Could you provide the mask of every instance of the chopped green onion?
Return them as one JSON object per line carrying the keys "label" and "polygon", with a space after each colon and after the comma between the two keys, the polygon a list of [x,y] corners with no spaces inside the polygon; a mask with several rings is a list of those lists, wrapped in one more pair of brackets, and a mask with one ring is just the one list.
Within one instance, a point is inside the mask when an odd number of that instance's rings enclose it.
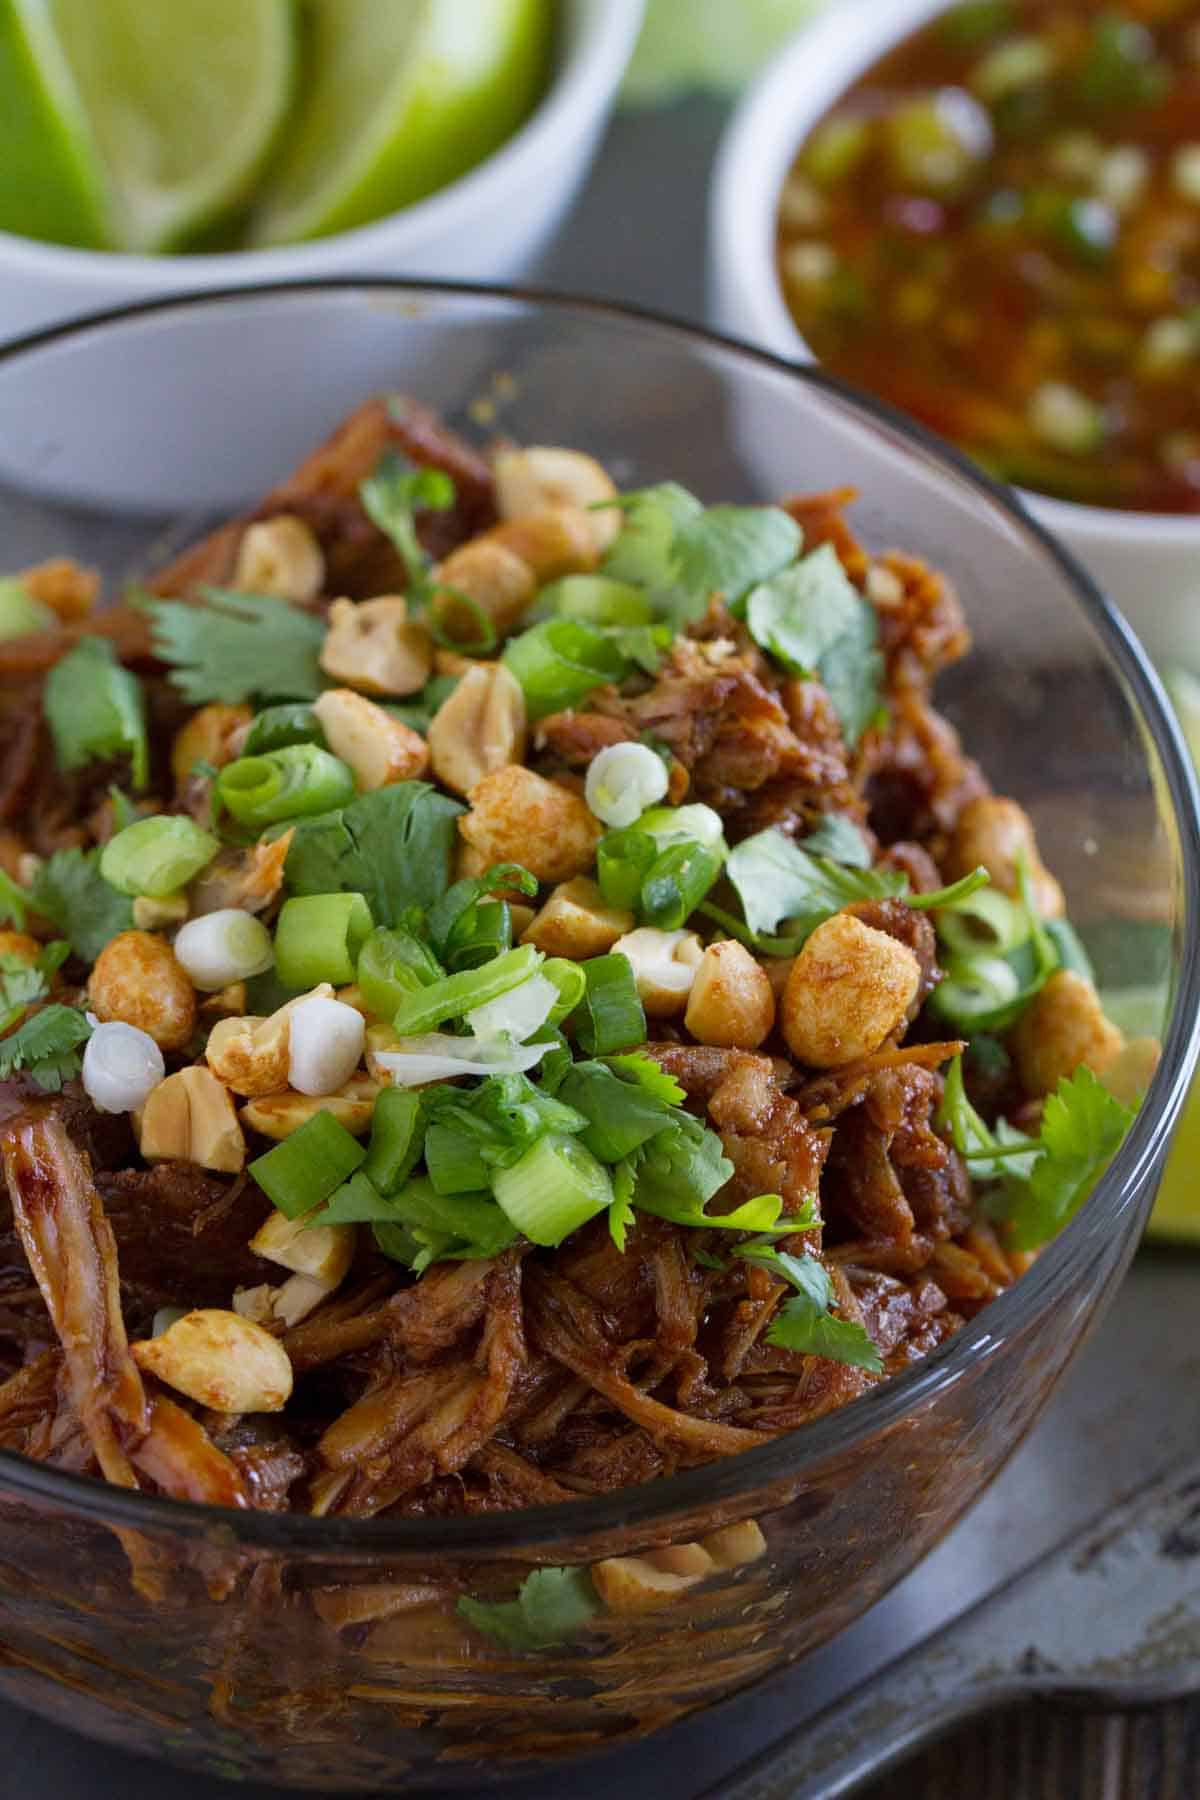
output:
{"label": "chopped green onion", "polygon": [[219,840],[204,830],[185,814],[157,815],[137,820],[110,839],[101,852],[99,867],[104,880],[123,894],[161,899],[185,886],[212,860],[220,848]]}
{"label": "chopped green onion", "polygon": [[990,877],[986,869],[981,865],[951,885],[925,893],[915,893],[903,892],[903,898],[912,910],[946,911],[961,908],[965,902],[989,885]]}
{"label": "chopped green onion", "polygon": [[6,577],[0,579],[0,640],[8,640],[55,628],[59,619],[52,609],[32,597],[18,580]]}
{"label": "chopped green onion", "polygon": [[1099,108],[1116,107],[1127,108],[1148,105],[1162,96],[1170,81],[1170,70],[1157,58],[1154,39],[1145,26],[1113,9],[1102,13],[1095,21],[1085,56],[1074,77],[1077,94],[1085,103]]}
{"label": "chopped green onion", "polygon": [[524,1042],[546,1023],[559,1003],[560,995],[558,986],[539,972],[529,976],[517,986],[497,998],[475,1007],[466,1014],[466,1022],[473,1033],[480,1038],[507,1036],[517,1043]]}
{"label": "chopped green onion", "polygon": [[43,707],[53,737],[58,766],[66,772],[92,761],[127,753],[130,758],[133,787],[143,790],[149,780],[149,755],[143,695],[139,679],[119,664],[111,641],[91,636],[82,638],[51,670],[43,687]]}
{"label": "chopped green onion", "polygon": [[505,900],[479,901],[454,931],[446,953],[447,972],[454,973],[479,967],[512,948],[512,919],[510,907]]}
{"label": "chopped green onion", "polygon": [[261,711],[253,719],[242,747],[243,757],[255,757],[300,744],[314,744],[322,748],[327,748],[323,732],[312,705],[302,702],[276,704]]}
{"label": "chopped green onion", "polygon": [[1052,448],[1067,454],[1086,455],[1098,450],[1104,440],[1106,427],[1104,410],[1075,387],[1060,381],[1045,381],[1035,389],[1026,407],[1027,422],[1037,438]]}
{"label": "chopped green onion", "polygon": [[637,829],[653,838],[660,850],[678,844],[698,844],[723,856],[727,854],[723,823],[718,813],[711,807],[700,802],[676,808],[658,807],[646,812],[638,822]]}
{"label": "chopped green onion", "polygon": [[353,773],[341,759],[311,743],[291,745],[262,755],[243,757],[221,770],[216,783],[217,794],[231,815],[240,823],[256,829],[298,818],[336,810],[355,799],[356,788]]}
{"label": "chopped green onion", "polygon": [[1064,919],[1046,921],[1044,930],[1056,950],[1061,968],[1080,975],[1093,986],[1097,986],[1095,971],[1087,951],[1071,924]]}
{"label": "chopped green onion", "polygon": [[1011,963],[998,956],[978,956],[951,969],[947,978],[940,983],[930,996],[930,1010],[953,1026],[970,1031],[1018,998],[1021,983]]}
{"label": "chopped green onion", "polygon": [[529,718],[536,721],[549,714],[572,707],[600,685],[621,680],[628,668],[627,661],[603,630],[575,619],[557,618],[540,622],[509,642],[501,659],[522,686]]}
{"label": "chopped green onion", "polygon": [[586,776],[585,797],[591,812],[609,827],[621,829],[633,826],[643,812],[665,796],[669,785],[668,771],[663,759],[645,744],[626,742],[604,747],[592,760]]}
{"label": "chopped green onion", "polygon": [[845,180],[867,154],[871,141],[871,124],[863,117],[847,113],[834,116],[818,126],[804,147],[802,159],[806,172],[821,187],[832,187]]}
{"label": "chopped green onion", "polygon": [[320,1111],[279,1144],[248,1165],[248,1172],[271,1201],[289,1219],[299,1218],[327,1199],[364,1161],[367,1153],[354,1137],[327,1111]]}
{"label": "chopped green onion", "polygon": [[384,1087],[376,1100],[367,1155],[361,1172],[384,1197],[395,1194],[407,1179],[420,1158],[422,1147],[421,1119],[422,1111],[419,1096],[413,1091],[395,1087]]}
{"label": "chopped green onion", "polygon": [[492,1172],[492,1188],[498,1205],[519,1231],[536,1244],[551,1247],[558,1245],[575,1230],[613,1203],[612,1178],[601,1163],[573,1135],[554,1133],[541,1138],[511,1167]]}
{"label": "chopped green onion", "polygon": [[974,895],[951,911],[939,915],[936,920],[938,936],[948,953],[959,958],[969,958],[985,953],[1004,955],[1029,939],[1029,925],[1022,909],[1006,895],[990,887]]}
{"label": "chopped green onion", "polygon": [[339,986],[354,981],[357,957],[373,928],[369,905],[359,892],[294,897],[286,901],[278,917],[275,936],[275,960],[278,977],[285,986],[303,990],[327,981]]}
{"label": "chopped green onion", "polygon": [[1008,38],[986,53],[970,72],[970,87],[990,104],[1011,92],[1044,82],[1053,74],[1055,62],[1053,47],[1046,39],[1031,35]]}
{"label": "chopped green onion", "polygon": [[466,1014],[509,992],[537,970],[544,958],[533,945],[511,949],[480,969],[454,974],[405,995],[393,1018],[394,1029],[401,1036],[418,1035],[433,1031],[438,1025]]}
{"label": "chopped green onion", "polygon": [[359,953],[355,978],[368,1009],[382,1020],[390,1018],[406,996],[415,989],[428,986],[442,979],[445,972],[430,950],[411,932],[403,928],[378,927],[367,938]]}
{"label": "chopped green onion", "polygon": [[404,1235],[393,1235],[397,1228],[389,1225],[376,1226],[376,1239],[384,1253],[406,1262],[418,1273],[439,1258],[488,1258],[508,1247],[517,1236],[512,1224],[487,1192],[439,1196],[429,1180],[418,1177],[411,1179],[388,1203]]}
{"label": "chopped green onion", "polygon": [[542,966],[540,973],[555,986],[559,995],[546,1021],[550,1026],[556,1026],[572,1013],[582,1000],[586,991],[586,976],[583,969],[579,964],[563,958],[549,958]]}
{"label": "chopped green onion", "polygon": [[515,890],[531,898],[537,894],[538,882],[532,872],[517,864],[498,864],[488,869],[483,876],[465,878],[455,883],[427,910],[426,926],[431,941],[439,953],[444,955],[451,947],[469,939],[473,934],[473,923],[468,914],[482,900],[502,890]]}
{"label": "chopped green onion", "polygon": [[576,1039],[586,1054],[596,1056],[633,1048],[645,1042],[647,1034],[645,1015],[637,991],[633,969],[628,959],[621,955],[610,954],[586,960],[582,965],[586,985],[583,999],[572,1018]]}
{"label": "chopped green onion", "polygon": [[597,878],[602,896],[608,906],[625,911],[635,911],[641,892],[643,880],[658,858],[659,852],[654,839],[647,834],[636,829],[608,832],[600,841],[597,851]]}
{"label": "chopped green onion", "polygon": [[438,1195],[468,1194],[488,1189],[492,1170],[483,1158],[481,1141],[475,1137],[467,1135],[455,1121],[435,1118],[429,1122],[424,1141],[424,1153],[429,1179]]}
{"label": "chopped green onion", "polygon": [[394,1049],[373,1052],[373,1062],[386,1072],[395,1084],[411,1088],[450,1078],[469,1075],[488,1076],[525,1072],[549,1055],[558,1053],[558,1034],[539,1038],[530,1043],[515,1045],[504,1039],[467,1037],[432,1032],[403,1039]]}
{"label": "chopped green onion", "polygon": [[644,590],[607,576],[578,574],[565,576],[543,588],[538,599],[538,612],[582,621],[599,627],[629,627],[651,623],[654,617],[651,602]]}
{"label": "chopped green onion", "polygon": [[697,844],[674,844],[657,859],[644,879],[640,896],[639,913],[646,923],[664,930],[679,930],[708,893],[721,872],[722,860],[719,855]]}

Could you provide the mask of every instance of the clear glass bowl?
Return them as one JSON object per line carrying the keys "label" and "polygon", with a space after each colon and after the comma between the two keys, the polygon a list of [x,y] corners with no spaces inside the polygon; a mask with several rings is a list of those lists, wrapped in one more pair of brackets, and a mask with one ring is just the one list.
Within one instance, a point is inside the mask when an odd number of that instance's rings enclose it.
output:
{"label": "clear glass bowl", "polygon": [[[941,693],[996,785],[1028,806],[1105,982],[1135,989],[1162,1021],[1164,1062],[1127,1142],[1087,1206],[1020,1282],[934,1355],[840,1412],[744,1456],[605,1498],[493,1517],[396,1524],[226,1513],[132,1494],[0,1455],[0,1689],[71,1728],[197,1767],[319,1790],[479,1791],[495,1781],[631,1740],[726,1695],[829,1638],[909,1571],[977,1495],[1021,1438],[1117,1282],[1138,1239],[1196,1055],[1198,845],[1193,781],[1156,681],[1130,634],[1081,573],[1005,494],[913,427],[819,375],[689,329],[609,307],[481,290],[365,283],[246,291],[137,309],[28,340],[0,355],[0,539],[5,567],[64,552],[137,576],[223,508],[238,508],[269,485],[356,403],[382,388],[412,391],[471,433],[581,446],[603,458],[625,487],[673,476],[707,499],[752,500],[852,483],[863,491],[853,517],[867,542],[919,552],[956,581],[976,634],[976,651]],[[466,1633],[453,1612],[453,1590],[508,1597],[528,1570],[687,1541],[720,1523],[751,1518],[765,1533],[767,1555],[637,1617],[605,1618],[563,1649],[515,1656]],[[129,1571],[156,1566],[162,1597],[147,1601]],[[358,1587],[356,1622],[332,1595]]]}

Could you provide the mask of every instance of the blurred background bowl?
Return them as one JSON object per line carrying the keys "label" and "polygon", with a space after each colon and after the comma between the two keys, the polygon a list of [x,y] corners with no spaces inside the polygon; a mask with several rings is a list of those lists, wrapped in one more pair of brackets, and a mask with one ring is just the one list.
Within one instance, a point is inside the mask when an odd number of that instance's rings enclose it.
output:
{"label": "blurred background bowl", "polygon": [[[775,247],[779,196],[799,145],[849,86],[886,52],[947,7],[947,0],[838,0],[780,50],[741,102],[726,132],[714,171],[710,220],[710,299],[713,318],[719,327],[788,358],[814,358],[788,309],[777,274]],[[1141,513],[1082,505],[1023,491],[1024,504],[1079,557],[1098,584],[1125,612],[1156,661],[1200,667],[1200,517]]]}
{"label": "blurred background bowl", "polygon": [[[214,508],[251,502],[367,395],[403,388],[474,436],[570,444],[597,455],[625,488],[675,477],[707,500],[753,501],[853,482],[862,489],[853,524],[870,545],[899,544],[948,572],[977,636],[977,652],[939,686],[940,700],[997,786],[1028,807],[1104,985],[1137,984],[1165,1044],[1162,1063],[1129,1136],[1086,1206],[1021,1279],[928,1358],[844,1409],[746,1455],[594,1499],[483,1517],[360,1521],[228,1512],[154,1499],[0,1453],[0,1692],[66,1727],[211,1772],[317,1790],[470,1793],[535,1767],[568,1787],[577,1759],[642,1736],[750,1684],[831,1637],[906,1575],[980,1493],[1027,1430],[1114,1289],[1139,1238],[1198,1047],[1200,848],[1193,779],[1157,682],[1130,634],[1074,565],[967,462],[820,375],[691,329],[605,305],[380,281],[238,292],[167,302],[48,334],[0,353],[0,534],[11,566],[60,553],[103,565],[113,582],[140,575],[206,525]],[[576,1642],[517,1656],[469,1630],[454,1610],[458,1592],[509,1598],[529,1571],[684,1542],[743,1519],[762,1529],[764,1554],[640,1613],[603,1615]],[[135,1589],[129,1568],[152,1557],[166,1588],[154,1602]],[[1030,620],[1048,622],[1061,651],[1051,665]]]}
{"label": "blurred background bowl", "polygon": [[547,91],[531,117],[506,143],[463,177],[426,198],[372,224],[296,246],[212,254],[149,256],[73,249],[0,232],[0,341],[93,311],[177,292],[260,282],[311,279],[352,273],[509,280],[524,272],[553,233],[584,178],[640,30],[646,0],[561,0],[556,62]]}

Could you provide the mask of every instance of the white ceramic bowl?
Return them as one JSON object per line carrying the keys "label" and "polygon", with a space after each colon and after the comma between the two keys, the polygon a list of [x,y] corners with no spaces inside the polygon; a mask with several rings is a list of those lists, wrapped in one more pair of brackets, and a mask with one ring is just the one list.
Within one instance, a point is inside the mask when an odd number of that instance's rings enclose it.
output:
{"label": "white ceramic bowl", "polygon": [[[726,330],[789,357],[814,360],[789,312],[775,272],[775,206],[800,141],[836,100],[882,54],[946,6],[945,0],[836,0],[831,9],[807,26],[777,55],[741,103],[724,138],[714,174],[710,221],[710,303],[716,322]],[[1086,506],[1023,492],[1022,498],[1036,519],[1066,543],[1125,613],[1158,663],[1182,662],[1200,668],[1200,517],[1150,514]]]}
{"label": "white ceramic bowl", "polygon": [[86,313],[184,291],[357,274],[417,275],[496,281],[509,280],[526,269],[556,227],[584,177],[640,29],[646,0],[562,0],[559,55],[547,94],[520,130],[475,169],[430,197],[372,224],[298,246],[205,255],[157,257],[68,249],[0,231],[0,341]]}

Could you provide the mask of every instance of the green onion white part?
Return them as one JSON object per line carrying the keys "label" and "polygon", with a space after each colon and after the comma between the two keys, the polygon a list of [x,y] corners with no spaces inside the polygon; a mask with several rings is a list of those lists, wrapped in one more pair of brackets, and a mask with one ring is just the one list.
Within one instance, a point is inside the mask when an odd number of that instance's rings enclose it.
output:
{"label": "green onion white part", "polygon": [[231,984],[264,973],[273,966],[274,954],[270,933],[259,919],[239,908],[224,908],[188,921],[179,929],[173,944],[175,956],[197,989],[204,992],[215,992]]}
{"label": "green onion white part", "polygon": [[353,1075],[363,1054],[365,1039],[365,1020],[356,1009],[337,1000],[316,996],[301,1001],[292,1009],[289,1024],[289,1085],[299,1092],[311,1096],[324,1096],[338,1091]]}
{"label": "green onion white part", "polygon": [[437,1032],[410,1037],[394,1049],[372,1053],[371,1064],[396,1086],[417,1087],[456,1076],[469,1075],[483,1076],[511,1073],[523,1073],[536,1066],[553,1046],[549,1042],[515,1046],[501,1038],[457,1037]]}
{"label": "green onion white part", "polygon": [[603,748],[593,759],[588,769],[585,786],[585,798],[592,813],[610,828],[623,828],[633,825],[645,810],[665,797],[669,783],[667,768],[662,758],[646,745],[635,743],[620,743]]}
{"label": "green onion white part", "polygon": [[95,1023],[82,1058],[82,1085],[89,1098],[100,1112],[125,1113],[137,1110],[144,1104],[150,1093],[165,1077],[165,1064],[161,1049],[147,1033],[125,1022]]}
{"label": "green onion white part", "polygon": [[518,1043],[523,1042],[546,1023],[559,1001],[559,987],[542,973],[536,973],[507,993],[466,1013],[466,1021],[472,1032],[480,1039],[507,1037]]}

